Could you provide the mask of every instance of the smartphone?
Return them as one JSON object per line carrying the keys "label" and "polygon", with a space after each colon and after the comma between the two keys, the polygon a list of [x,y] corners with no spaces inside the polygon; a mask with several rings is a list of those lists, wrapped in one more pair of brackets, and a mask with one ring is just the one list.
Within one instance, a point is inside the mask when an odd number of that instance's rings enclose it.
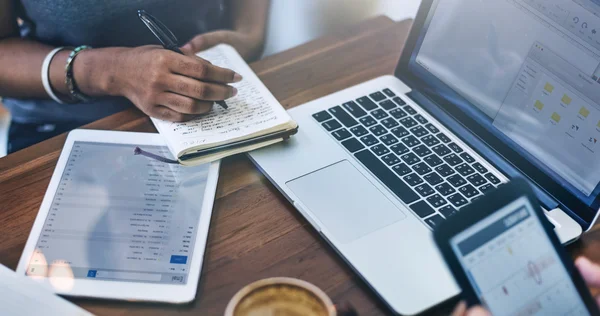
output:
{"label": "smartphone", "polygon": [[547,218],[538,204],[536,197],[526,181],[521,179],[515,179],[478,199],[449,218],[434,231],[434,238],[448,266],[462,290],[462,294],[468,305],[482,305],[494,315],[600,315],[598,308],[581,276],[575,267],[571,258],[567,255]]}

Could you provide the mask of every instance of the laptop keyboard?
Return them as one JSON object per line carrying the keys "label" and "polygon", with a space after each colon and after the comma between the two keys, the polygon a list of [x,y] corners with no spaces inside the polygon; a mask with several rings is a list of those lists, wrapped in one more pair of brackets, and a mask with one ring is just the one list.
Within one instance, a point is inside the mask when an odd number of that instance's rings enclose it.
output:
{"label": "laptop keyboard", "polygon": [[470,155],[462,145],[454,142],[438,128],[438,122],[431,122],[389,89],[385,89],[314,114],[314,119],[363,165],[432,229],[442,221],[473,200],[499,185],[502,181],[492,173],[479,161]]}

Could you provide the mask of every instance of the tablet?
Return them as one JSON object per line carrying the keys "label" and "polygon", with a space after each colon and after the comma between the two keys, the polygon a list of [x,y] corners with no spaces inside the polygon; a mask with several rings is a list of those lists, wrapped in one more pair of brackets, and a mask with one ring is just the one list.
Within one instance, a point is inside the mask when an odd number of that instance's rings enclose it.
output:
{"label": "tablet", "polygon": [[79,130],[73,130],[68,136],[17,268],[17,273],[29,276],[58,294],[99,298],[180,303],[189,302],[195,297],[205,250],[219,170],[219,162],[192,167],[166,163],[133,153],[138,146],[148,152],[172,158],[170,151],[159,134]]}
{"label": "tablet", "polygon": [[434,232],[434,238],[456,280],[462,289],[464,298],[469,305],[482,304],[494,315],[600,315],[598,309],[577,269],[562,247],[552,227],[543,213],[532,191],[524,180],[516,179],[463,208],[458,214],[451,217]]}

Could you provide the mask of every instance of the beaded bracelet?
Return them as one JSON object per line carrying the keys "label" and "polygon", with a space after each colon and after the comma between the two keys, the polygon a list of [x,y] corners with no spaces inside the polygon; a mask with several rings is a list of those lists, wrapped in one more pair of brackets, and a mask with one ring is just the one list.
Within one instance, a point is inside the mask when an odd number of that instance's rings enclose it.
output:
{"label": "beaded bracelet", "polygon": [[65,70],[66,76],[65,81],[66,79],[66,85],[69,91],[70,96],[75,99],[79,100],[82,102],[91,102],[92,98],[82,93],[77,86],[74,78],[73,71],[73,64],[76,57],[79,53],[83,51],[92,48],[89,46],[83,45],[74,49],[70,54],[67,60]]}

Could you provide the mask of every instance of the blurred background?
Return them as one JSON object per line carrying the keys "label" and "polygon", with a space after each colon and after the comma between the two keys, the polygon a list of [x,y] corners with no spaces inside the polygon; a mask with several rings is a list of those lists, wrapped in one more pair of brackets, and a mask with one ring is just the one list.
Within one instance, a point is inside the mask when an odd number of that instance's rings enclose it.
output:
{"label": "blurred background", "polygon": [[[378,15],[385,15],[396,21],[415,17],[421,0],[271,0],[271,9],[264,56],[272,55],[299,45],[319,37],[327,33],[339,30],[368,18]],[[9,114],[0,104],[0,158],[6,154],[6,148],[8,125],[10,121]]]}

